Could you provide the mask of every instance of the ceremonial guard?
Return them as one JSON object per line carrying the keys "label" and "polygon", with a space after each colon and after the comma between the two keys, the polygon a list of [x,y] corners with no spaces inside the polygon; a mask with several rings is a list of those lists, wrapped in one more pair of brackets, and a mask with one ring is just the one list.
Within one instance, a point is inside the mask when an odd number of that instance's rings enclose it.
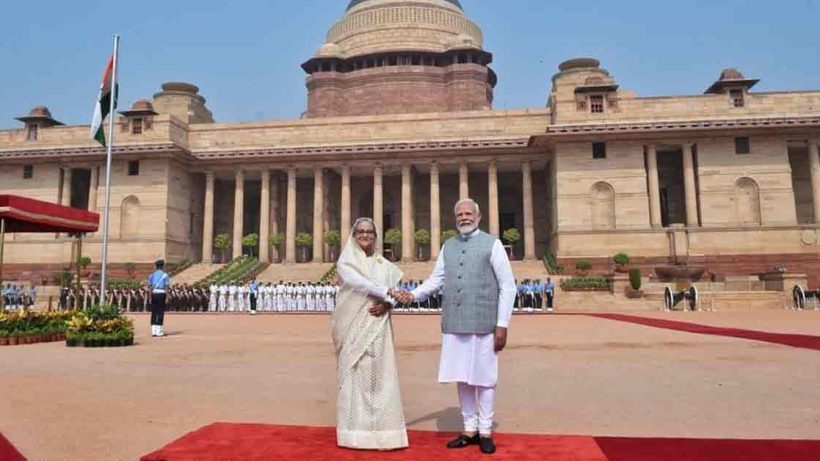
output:
{"label": "ceremonial guard", "polygon": [[156,269],[148,278],[148,286],[151,291],[151,314],[152,336],[161,337],[165,335],[163,329],[166,304],[166,291],[170,284],[170,278],[164,270],[164,260],[159,260],[155,263]]}
{"label": "ceremonial guard", "polygon": [[249,301],[250,307],[249,311],[251,315],[256,314],[257,308],[257,304],[259,289],[259,285],[254,278],[248,286]]}

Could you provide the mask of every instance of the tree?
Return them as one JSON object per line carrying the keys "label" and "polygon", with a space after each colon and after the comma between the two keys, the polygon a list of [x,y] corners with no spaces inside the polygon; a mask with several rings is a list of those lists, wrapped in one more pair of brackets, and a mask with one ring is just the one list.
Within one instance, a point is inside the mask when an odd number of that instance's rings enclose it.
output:
{"label": "tree", "polygon": [[[503,232],[502,238],[508,245],[513,246],[522,238],[519,232],[516,228],[510,228]],[[512,257],[512,248],[511,248],[510,252]]]}
{"label": "tree", "polygon": [[335,254],[335,250],[340,247],[341,243],[341,234],[339,230],[330,230],[325,233],[324,238],[324,242],[331,250],[330,260],[332,261],[336,259]]}
{"label": "tree", "polygon": [[618,253],[613,257],[613,261],[617,266],[618,269],[621,270],[625,267],[624,266],[628,264],[630,260],[628,255],[624,253]]}
{"label": "tree", "polygon": [[214,247],[220,250],[220,261],[224,262],[225,258],[225,254],[227,250],[231,247],[231,239],[229,235],[225,233],[221,234],[218,234],[215,239],[214,243]]}
{"label": "tree", "polygon": [[254,249],[258,247],[259,241],[259,237],[257,233],[252,233],[243,237],[242,242],[242,246],[248,249],[248,253],[252,258],[254,255]]}
{"label": "tree", "polygon": [[402,234],[401,229],[393,228],[388,230],[385,234],[384,242],[390,244],[393,252],[393,259],[397,260],[399,255],[398,255],[402,240]]}
{"label": "tree", "polygon": [[302,260],[303,262],[307,260],[307,253],[306,255],[307,248],[312,247],[313,243],[313,238],[312,234],[308,233],[298,233],[295,239],[296,246],[302,249]]}
{"label": "tree", "polygon": [[274,248],[277,260],[278,261],[280,257],[281,251],[281,246],[284,242],[284,236],[280,234],[277,234],[270,236],[269,241],[270,247]]}
{"label": "tree", "polygon": [[414,238],[418,248],[418,259],[419,261],[423,260],[423,248],[429,245],[431,240],[430,232],[425,229],[417,229],[414,234]]}
{"label": "tree", "polygon": [[79,261],[80,266],[84,269],[91,264],[92,261],[90,257],[86,256],[82,256]]}

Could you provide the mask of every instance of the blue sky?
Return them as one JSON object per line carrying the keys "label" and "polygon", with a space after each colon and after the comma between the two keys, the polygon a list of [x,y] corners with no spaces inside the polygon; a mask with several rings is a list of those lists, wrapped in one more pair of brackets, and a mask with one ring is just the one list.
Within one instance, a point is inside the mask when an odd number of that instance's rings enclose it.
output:
{"label": "blue sky", "polygon": [[[130,106],[136,99],[152,96],[165,81],[186,81],[199,86],[218,122],[297,118],[307,104],[303,70],[299,67],[323,42],[326,31],[342,14],[348,0],[196,0],[83,1],[45,0],[37,3],[5,2],[0,19],[0,129],[20,127],[14,117],[26,114],[34,105],[48,105],[56,119],[68,124],[89,124],[102,68],[110,51],[113,32],[121,35],[120,110]],[[561,61],[575,56],[596,56],[625,89],[636,91],[641,96],[702,93],[718,76],[723,67],[737,67],[748,77],[763,79],[755,91],[820,89],[820,41],[819,36],[820,0],[721,0],[689,0],[674,2],[659,0],[461,0],[468,15],[484,29],[486,49],[495,55],[493,67],[500,77],[495,96],[495,109],[544,107],[550,87],[550,78]]]}

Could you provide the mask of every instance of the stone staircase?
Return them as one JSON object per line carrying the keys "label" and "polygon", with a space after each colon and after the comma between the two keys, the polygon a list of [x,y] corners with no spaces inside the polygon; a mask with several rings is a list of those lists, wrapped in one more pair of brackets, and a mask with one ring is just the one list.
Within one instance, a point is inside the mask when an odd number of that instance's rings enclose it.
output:
{"label": "stone staircase", "polygon": [[275,283],[281,280],[288,282],[318,282],[321,278],[333,265],[332,263],[310,263],[288,264],[275,263],[270,265],[256,277],[257,281],[261,283]]}
{"label": "stone staircase", "polygon": [[224,264],[211,264],[202,263],[193,265],[179,274],[178,274],[172,278],[172,283],[177,284],[192,284],[204,279],[211,274],[224,266]]}

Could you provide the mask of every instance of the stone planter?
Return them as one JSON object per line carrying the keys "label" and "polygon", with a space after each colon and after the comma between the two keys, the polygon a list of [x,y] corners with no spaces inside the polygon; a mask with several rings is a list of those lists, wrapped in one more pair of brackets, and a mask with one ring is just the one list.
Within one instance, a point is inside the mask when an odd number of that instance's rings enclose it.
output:
{"label": "stone planter", "polygon": [[627,299],[639,299],[643,297],[643,291],[641,290],[635,290],[628,286],[624,292]]}

